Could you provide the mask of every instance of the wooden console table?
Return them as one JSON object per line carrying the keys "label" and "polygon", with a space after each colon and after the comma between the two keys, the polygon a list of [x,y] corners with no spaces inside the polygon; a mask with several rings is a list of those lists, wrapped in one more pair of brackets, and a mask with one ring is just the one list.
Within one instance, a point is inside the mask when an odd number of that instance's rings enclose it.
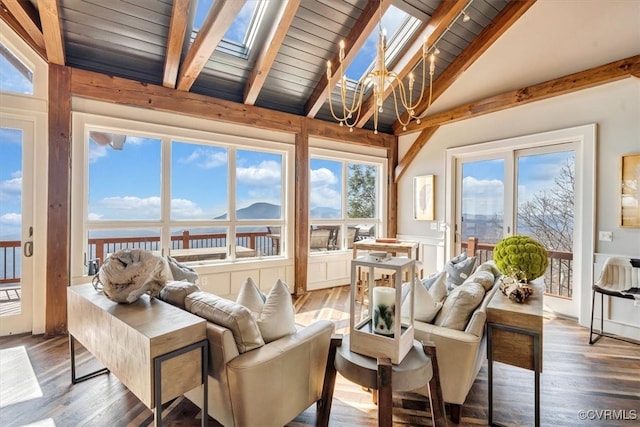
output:
{"label": "wooden console table", "polygon": [[[103,373],[111,372],[150,409],[154,409],[155,426],[162,426],[161,409],[162,404],[200,385],[204,386],[204,397],[202,425],[207,425],[207,385],[208,343],[206,339],[206,320],[181,309],[145,295],[132,304],[119,304],[110,300],[90,284],[69,287],[67,292],[68,324],[71,360],[72,384],[92,378]],[[106,368],[78,377],[76,376],[75,355],[75,340],[79,341],[85,348],[103,364]]]}
{"label": "wooden console table", "polygon": [[530,283],[534,288],[534,294],[523,303],[517,303],[512,301],[499,290],[497,290],[486,308],[487,318],[487,337],[489,420],[489,425],[496,425],[493,421],[493,362],[496,361],[534,371],[535,391],[535,426],[540,427],[540,374],[542,370],[542,354],[543,320],[542,313],[544,286],[541,280],[537,280]]}

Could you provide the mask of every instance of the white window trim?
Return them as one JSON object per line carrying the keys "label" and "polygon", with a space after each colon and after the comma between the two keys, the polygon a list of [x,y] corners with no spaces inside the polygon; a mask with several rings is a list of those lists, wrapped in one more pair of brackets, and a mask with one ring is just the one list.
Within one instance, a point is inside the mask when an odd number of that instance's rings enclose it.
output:
{"label": "white window trim", "polygon": [[[311,147],[309,150],[309,158],[321,159],[325,160],[341,162],[344,164],[352,163],[367,164],[377,167],[379,171],[377,179],[378,195],[378,203],[376,207],[377,217],[365,220],[376,224],[376,229],[380,235],[386,235],[387,199],[387,185],[385,185],[388,181],[388,159],[374,156],[345,152],[337,152],[333,150],[322,148]],[[347,216],[347,203],[346,192],[348,173],[347,167],[342,169],[342,178],[344,194],[341,201],[342,217],[338,219],[315,219],[309,218],[309,222],[315,224],[327,224],[334,225],[339,223],[342,226],[354,225],[363,222],[364,219],[349,219]],[[351,249],[343,249],[329,252],[330,254],[351,251]],[[326,255],[326,252],[310,253],[310,256],[321,255]]]}
{"label": "white window trim", "polygon": [[[88,210],[88,151],[86,142],[90,131],[100,130],[130,135],[141,135],[146,137],[157,138],[162,141],[162,165],[167,171],[170,160],[170,141],[192,142],[202,144],[214,144],[229,149],[230,154],[236,150],[258,150],[283,154],[282,195],[282,218],[278,220],[254,220],[251,224],[281,225],[283,229],[287,227],[293,229],[293,224],[287,224],[286,219],[293,217],[293,207],[290,203],[294,173],[294,147],[286,143],[178,127],[103,116],[87,113],[73,112],[72,117],[72,190],[71,257],[71,278],[82,278],[84,274],[84,257],[89,226],[87,218]],[[162,216],[160,220],[123,221],[103,221],[90,223],[92,229],[117,227],[149,227],[160,228],[163,249],[168,249],[168,230],[177,227],[201,227],[211,224],[207,220],[171,220],[170,215],[170,177],[163,173],[161,186]],[[243,227],[243,221],[229,219],[223,222],[217,221],[215,225]],[[233,184],[229,183],[229,198],[233,201],[235,194]],[[251,258],[241,262],[251,262],[260,260],[260,258]],[[234,252],[235,241],[230,239],[231,251]],[[285,251],[279,259],[288,256]],[[230,160],[229,168],[234,166]],[[285,235],[291,236],[292,232]]]}

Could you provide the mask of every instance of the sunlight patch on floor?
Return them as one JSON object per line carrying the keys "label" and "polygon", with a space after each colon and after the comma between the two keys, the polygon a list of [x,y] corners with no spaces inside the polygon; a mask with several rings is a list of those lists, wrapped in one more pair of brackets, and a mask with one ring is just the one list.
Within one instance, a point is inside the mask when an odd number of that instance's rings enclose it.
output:
{"label": "sunlight patch on floor", "polygon": [[0,409],[13,404],[37,398],[44,396],[43,395],[29,359],[25,346],[9,348],[0,350]]}
{"label": "sunlight patch on floor", "polygon": [[53,419],[49,418],[44,420],[43,420],[30,424],[22,426],[23,427],[56,427],[56,425]]}

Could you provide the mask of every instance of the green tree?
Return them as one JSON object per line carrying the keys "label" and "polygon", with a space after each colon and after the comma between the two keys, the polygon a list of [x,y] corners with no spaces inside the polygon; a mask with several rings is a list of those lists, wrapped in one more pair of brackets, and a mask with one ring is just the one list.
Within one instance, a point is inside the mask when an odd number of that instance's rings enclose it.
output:
{"label": "green tree", "polygon": [[374,218],[376,205],[376,166],[357,164],[349,164],[348,190],[347,201],[347,212],[349,218]]}
{"label": "green tree", "polygon": [[562,165],[554,180],[554,184],[550,189],[536,193],[532,199],[520,205],[518,211],[518,226],[524,226],[528,230],[527,234],[537,239],[549,250],[572,252],[573,247],[575,176],[574,158],[569,158]]}

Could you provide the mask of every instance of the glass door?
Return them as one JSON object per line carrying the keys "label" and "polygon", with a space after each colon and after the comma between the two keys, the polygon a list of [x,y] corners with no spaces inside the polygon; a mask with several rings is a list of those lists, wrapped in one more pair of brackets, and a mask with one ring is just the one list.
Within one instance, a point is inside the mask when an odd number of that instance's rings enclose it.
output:
{"label": "glass door", "polygon": [[[574,264],[573,257],[574,251],[575,177],[575,151],[571,150],[550,152],[549,148],[516,151],[517,183],[516,188],[517,208],[516,233],[531,236],[543,244],[549,253],[549,266],[544,277],[545,291],[544,303],[546,311],[577,318],[579,314],[578,298],[574,294]],[[568,143],[564,148],[571,148]]]}
{"label": "glass door", "polygon": [[32,328],[33,261],[33,202],[32,198],[33,178],[33,123],[1,117],[0,122],[0,183],[0,335],[30,332]]}
{"label": "glass door", "polygon": [[575,181],[575,151],[572,143],[519,150],[505,150],[486,157],[469,157],[457,160],[458,187],[456,205],[456,254],[464,249],[471,236],[479,239],[476,253],[479,263],[492,259],[493,246],[506,236],[517,234],[529,235],[542,243],[549,251],[549,267],[544,277],[545,291],[545,310],[558,314],[577,318],[579,313],[579,289],[574,289],[574,271],[579,263],[573,261],[574,247]]}

